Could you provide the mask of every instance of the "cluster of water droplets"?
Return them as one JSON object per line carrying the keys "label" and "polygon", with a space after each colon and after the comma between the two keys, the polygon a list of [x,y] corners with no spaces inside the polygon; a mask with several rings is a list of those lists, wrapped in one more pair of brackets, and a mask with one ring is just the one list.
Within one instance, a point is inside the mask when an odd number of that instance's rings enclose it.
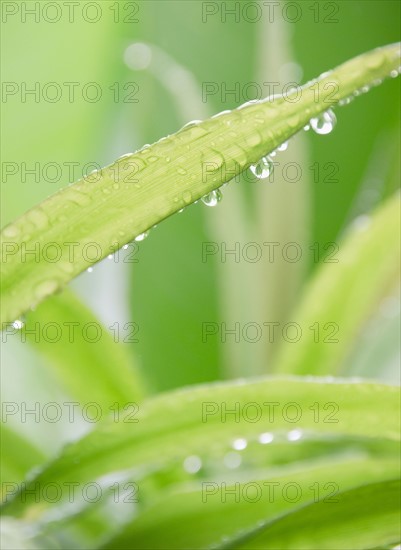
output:
{"label": "cluster of water droplets", "polygon": [[[221,459],[224,467],[230,470],[238,469],[242,465],[245,458],[244,453],[249,445],[255,444],[266,445],[272,444],[274,441],[281,442],[286,441],[290,443],[295,443],[303,439],[304,435],[303,429],[295,428],[286,432],[273,433],[271,432],[263,432],[250,440],[244,437],[238,437],[234,439],[229,443],[229,447]],[[190,474],[196,474],[201,471],[204,466],[202,458],[197,455],[189,455],[184,460],[182,464],[184,471]]]}

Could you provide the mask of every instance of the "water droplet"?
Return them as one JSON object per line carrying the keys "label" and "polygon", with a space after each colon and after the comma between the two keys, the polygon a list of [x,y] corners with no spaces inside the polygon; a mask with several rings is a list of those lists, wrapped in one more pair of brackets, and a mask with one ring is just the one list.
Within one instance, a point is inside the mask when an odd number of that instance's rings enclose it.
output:
{"label": "water droplet", "polygon": [[93,267],[89,267],[87,270],[88,273],[92,273],[93,271]]}
{"label": "water droplet", "polygon": [[186,472],[193,474],[198,472],[201,468],[202,466],[202,460],[197,456],[196,455],[192,455],[185,458],[183,465]]}
{"label": "water droplet", "polygon": [[277,148],[277,151],[283,151],[287,150],[288,146],[288,141],[284,142]]}
{"label": "water droplet", "polygon": [[218,189],[212,191],[206,195],[201,199],[203,203],[207,206],[211,207],[215,207],[222,199],[222,195],[221,191]]}
{"label": "water droplet", "polygon": [[132,156],[133,153],[127,153],[125,154],[124,154],[119,157],[118,158],[117,160],[123,159],[128,157]]}
{"label": "water droplet", "polygon": [[300,122],[300,118],[298,114],[294,114],[294,115],[287,119],[287,122],[290,127],[295,129],[298,125]]}
{"label": "water droplet", "polygon": [[392,78],[396,78],[398,75],[398,70],[392,70],[390,73],[390,77]]}
{"label": "water droplet", "polygon": [[16,330],[21,330],[24,326],[24,322],[22,320],[18,319],[12,323],[13,328],[18,329]]}
{"label": "water droplet", "polygon": [[8,225],[8,226],[4,228],[3,233],[4,237],[11,238],[16,237],[19,233],[20,231],[18,227],[14,225]]}
{"label": "water droplet", "polygon": [[79,206],[84,206],[91,203],[91,198],[86,194],[75,190],[70,188],[69,190],[68,188],[68,197],[71,201],[72,202]]}
{"label": "water droplet", "polygon": [[93,183],[98,182],[102,175],[102,171],[100,170],[94,169],[85,176],[85,181],[89,183]]}
{"label": "water droplet", "polygon": [[187,171],[183,168],[179,167],[181,168],[178,168],[177,172],[181,175],[186,175],[187,173]]}
{"label": "water droplet", "polygon": [[231,113],[231,111],[229,110],[226,110],[222,111],[212,116],[211,118],[217,118],[223,115],[225,115]]}
{"label": "water droplet", "polygon": [[333,129],[336,123],[336,117],[333,111],[329,109],[317,117],[311,119],[310,124],[313,131],[318,134],[321,135],[329,134]]}
{"label": "water droplet", "polygon": [[184,210],[184,208],[183,208],[179,210],[178,211],[179,214],[183,212]]}
{"label": "water droplet", "polygon": [[122,248],[124,249],[122,250],[127,250],[129,246],[130,245],[126,244],[125,245],[124,244]]}
{"label": "water droplet", "polygon": [[271,173],[273,172],[274,166],[273,162],[269,156],[264,157],[255,165],[250,166],[250,171],[259,179],[264,179],[270,176]]}
{"label": "water droplet", "polygon": [[349,96],[340,100],[339,101],[338,105],[341,106],[347,105],[353,101],[353,96]]}
{"label": "water droplet", "polygon": [[247,446],[247,440],[243,438],[239,438],[239,439],[234,440],[232,445],[235,450],[244,450]]}
{"label": "water droplet", "polygon": [[270,432],[267,432],[260,434],[258,440],[261,444],[267,444],[272,442],[274,438],[273,434],[269,433]]}
{"label": "water droplet", "polygon": [[59,265],[60,269],[67,273],[71,273],[74,271],[74,267],[72,263],[68,261],[62,261]]}
{"label": "water droplet", "polygon": [[224,456],[223,461],[226,467],[230,469],[234,469],[239,467],[242,461],[242,458],[240,454],[236,452],[229,452]]}
{"label": "water droplet", "polygon": [[39,229],[43,229],[47,227],[49,223],[49,219],[46,213],[40,208],[35,208],[28,212],[26,216],[29,221],[34,224],[35,227]]}
{"label": "water droplet", "polygon": [[250,147],[255,147],[262,143],[262,139],[261,134],[257,131],[256,131],[251,134],[248,135],[246,139],[247,143]]}
{"label": "water droplet", "polygon": [[112,260],[114,256],[112,255],[114,254],[110,254],[106,257],[110,260]]}
{"label": "water droplet", "polygon": [[149,232],[147,231],[136,236],[134,240],[137,242],[141,242],[142,241],[148,236]]}
{"label": "water droplet", "polygon": [[247,107],[255,104],[259,102],[259,100],[255,99],[253,99],[249,101],[244,103],[238,107],[237,106],[237,110],[241,110]]}
{"label": "water droplet", "polygon": [[309,131],[310,129],[310,125],[308,124],[306,125],[305,125],[303,129],[305,130],[303,131]]}
{"label": "water droplet", "polygon": [[298,429],[294,429],[287,433],[287,437],[288,441],[296,441],[302,438],[303,433],[302,430]]}
{"label": "water droplet", "polygon": [[59,285],[58,285],[57,281],[53,280],[47,280],[40,282],[35,288],[35,295],[37,299],[41,299],[52,294],[53,293],[57,290]]}
{"label": "water droplet", "polygon": [[189,204],[191,202],[192,198],[192,193],[189,191],[184,191],[182,195],[182,198],[185,204]]}
{"label": "water droplet", "polygon": [[192,120],[194,121],[190,121],[184,125],[181,129],[181,130],[195,126],[201,122],[203,121],[199,120]]}

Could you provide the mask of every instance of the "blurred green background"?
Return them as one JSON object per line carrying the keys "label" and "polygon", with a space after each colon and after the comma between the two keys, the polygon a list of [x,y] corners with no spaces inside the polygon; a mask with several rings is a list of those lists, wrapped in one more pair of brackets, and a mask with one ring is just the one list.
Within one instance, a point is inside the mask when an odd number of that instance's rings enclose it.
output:
{"label": "blurred green background", "polygon": [[[84,11],[85,2],[75,8],[72,24],[64,2],[59,2],[61,19],[52,23],[58,12],[40,8],[37,16],[23,15],[21,3],[3,2],[2,63],[3,83],[2,152],[2,226],[97,165],[103,166],[119,156],[176,131],[189,120],[203,118],[268,93],[268,84],[277,83],[277,93],[290,81],[302,83],[356,55],[400,39],[400,3],[392,0],[281,3],[255,2],[205,2],[194,0],[105,1]],[[197,203],[153,229],[135,255],[136,263],[106,260],[71,285],[107,326],[134,321],[139,325],[138,342],[124,344],[140,366],[150,390],[155,392],[188,384],[270,372],[281,340],[269,343],[265,336],[257,343],[212,337],[202,342],[202,323],[286,322],[289,318],[309,277],[318,266],[309,247],[337,241],[351,221],[372,209],[395,191],[399,178],[400,123],[399,80],[390,80],[337,111],[338,124],[327,137],[305,132],[291,140],[287,151],[279,156],[273,181],[254,181],[249,176],[224,188],[222,202],[214,209]],[[29,387],[32,400],[63,395],[45,371],[43,358],[33,348],[11,339],[4,345],[3,398],[19,400]],[[363,364],[358,375],[369,373],[367,341],[382,363],[382,369],[373,376],[394,381],[396,377],[399,315],[393,316],[384,329],[378,330],[382,323],[373,315],[349,354],[354,365]],[[209,241],[243,246],[250,242],[298,243],[302,248],[302,259],[296,263],[280,260],[236,263],[231,255],[223,263],[219,254],[202,261],[202,245]],[[286,162],[296,162],[303,174],[295,181],[284,181],[282,165]],[[216,93],[205,98],[204,88],[212,82]],[[24,87],[38,90],[38,96],[24,94]],[[54,91],[61,89],[61,97],[52,100]],[[37,172],[24,174],[24,167]],[[101,90],[97,101],[92,94]],[[67,90],[75,90],[71,100]]]}

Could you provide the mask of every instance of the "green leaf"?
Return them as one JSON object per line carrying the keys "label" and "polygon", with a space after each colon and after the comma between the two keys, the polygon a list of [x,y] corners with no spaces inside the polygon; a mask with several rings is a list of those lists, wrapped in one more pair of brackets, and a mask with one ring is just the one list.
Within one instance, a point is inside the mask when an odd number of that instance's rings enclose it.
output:
{"label": "green leaf", "polygon": [[341,373],[342,363],[367,320],[398,283],[400,276],[400,252],[399,245],[400,219],[399,215],[400,197],[398,193],[384,203],[370,218],[361,218],[361,224],[353,227],[345,240],[339,244],[338,263],[323,263],[308,288],[297,311],[292,316],[303,329],[302,337],[299,342],[284,344],[276,361],[276,371],[281,373],[312,374]]}
{"label": "green leaf", "polygon": [[[218,384],[174,392],[144,401],[136,415],[130,414],[106,425],[98,425],[96,429],[78,442],[68,445],[59,457],[50,464],[16,496],[5,505],[6,514],[18,515],[29,512],[33,517],[43,514],[50,505],[47,501],[36,502],[35,491],[48,483],[64,484],[71,482],[82,484],[97,480],[101,483],[110,482],[110,474],[125,477],[131,474],[138,480],[173,463],[182,472],[182,464],[187,456],[198,455],[204,461],[210,458],[221,466],[221,457],[232,450],[233,440],[245,438],[252,448],[261,448],[258,438],[262,432],[271,432],[280,439],[284,439],[296,429],[304,430],[306,434],[322,437],[330,436],[377,437],[396,440],[400,438],[399,392],[397,388],[378,384],[335,381],[331,383],[318,379],[306,381],[294,378],[283,379],[266,378],[250,382]],[[258,422],[249,422],[243,408],[250,403],[260,404],[265,413]],[[292,422],[283,411],[287,403],[295,403],[302,415]],[[277,413],[273,420],[266,413],[266,402],[276,403]],[[78,495],[73,507],[77,509],[86,504]],[[222,416],[223,410],[240,412]],[[63,503],[61,497],[55,505],[59,506]],[[316,407],[321,413],[316,418]]]}
{"label": "green leaf", "polygon": [[[142,399],[144,390],[140,374],[134,363],[134,359],[124,344],[114,340],[112,335],[78,299],[70,290],[66,289],[61,293],[48,299],[26,317],[26,322],[20,333],[23,341],[27,340],[46,360],[50,371],[56,378],[63,389],[73,398],[83,404],[94,402],[101,408],[103,415],[108,414],[117,405],[123,407],[129,403]],[[121,330],[114,332],[114,338],[121,334]]]}
{"label": "green leaf", "polygon": [[[382,79],[399,68],[400,58],[399,45],[395,44],[374,50],[351,60],[303,87],[301,100],[293,103],[286,101],[281,97],[254,103],[198,124],[192,124],[173,135],[124,158],[52,196],[5,228],[2,233],[4,257],[2,280],[3,322],[11,322],[21,314],[61,288],[76,275],[88,267],[88,258],[94,263],[172,214],[223,184],[273,150],[281,143],[303,128],[307,122],[362,87]],[[40,259],[31,254],[27,262],[20,262],[19,257],[22,245],[31,250],[38,244],[41,251]],[[339,90],[333,97],[333,85]]]}
{"label": "green leaf", "polygon": [[1,493],[10,489],[10,487],[6,487],[7,482],[12,484],[22,481],[26,475],[32,468],[43,464],[46,459],[44,454],[30,442],[4,423],[0,422],[1,456],[1,465],[0,469],[1,487]]}
{"label": "green leaf", "polygon": [[[344,490],[369,481],[377,481],[397,475],[397,461],[375,460],[365,458],[347,459],[341,460],[328,460],[326,464],[300,465],[282,469],[265,478],[260,478],[255,475],[247,482],[239,478],[237,482],[226,487],[216,481],[208,482],[207,489],[197,491],[184,489],[179,492],[167,495],[137,518],[120,533],[109,541],[103,548],[112,549],[164,550],[171,549],[201,549],[211,545],[215,547],[227,538],[234,540],[246,530],[253,529],[261,522],[265,522],[297,508],[304,503],[311,503],[320,498],[329,510],[336,509],[337,502],[329,502],[338,499],[339,490]],[[157,531],[153,526],[157,517]]]}
{"label": "green leaf", "polygon": [[265,527],[260,529],[258,533],[250,534],[242,543],[233,541],[228,545],[224,545],[219,548],[272,550],[279,548],[285,550],[333,550],[361,550],[378,546],[382,547],[391,543],[396,544],[400,541],[399,502],[401,484],[398,479],[369,484],[338,494],[338,502],[330,504],[325,502],[321,502],[310,504],[273,522]]}

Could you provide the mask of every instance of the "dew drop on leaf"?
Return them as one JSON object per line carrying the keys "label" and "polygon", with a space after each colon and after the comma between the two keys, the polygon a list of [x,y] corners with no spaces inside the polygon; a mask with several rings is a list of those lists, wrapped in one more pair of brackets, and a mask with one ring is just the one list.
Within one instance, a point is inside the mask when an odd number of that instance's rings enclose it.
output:
{"label": "dew drop on leaf", "polygon": [[239,439],[234,440],[232,446],[235,450],[244,450],[247,446],[247,440],[243,438],[239,438]]}
{"label": "dew drop on leaf", "polygon": [[52,280],[51,279],[40,282],[35,288],[35,295],[37,299],[43,299],[43,298],[52,294],[56,291],[59,285],[58,284],[56,280]]}
{"label": "dew drop on leaf", "polygon": [[9,225],[3,229],[3,233],[4,237],[8,238],[12,238],[17,236],[18,235],[20,231],[18,227],[14,225]]}
{"label": "dew drop on leaf", "polygon": [[118,156],[118,160],[130,157],[133,153],[127,153],[125,154],[124,154],[119,157]]}
{"label": "dew drop on leaf", "polygon": [[268,432],[264,432],[259,435],[258,440],[261,444],[267,444],[272,442],[274,438],[273,434],[272,434]]}
{"label": "dew drop on leaf", "polygon": [[329,109],[317,117],[311,119],[310,122],[311,127],[314,132],[320,135],[328,134],[332,131],[336,124],[336,117],[333,111]]}
{"label": "dew drop on leaf", "polygon": [[192,198],[192,193],[189,191],[184,191],[182,195],[182,198],[185,204],[189,204],[191,202]]}
{"label": "dew drop on leaf", "polygon": [[202,465],[202,461],[199,456],[193,455],[185,458],[183,465],[186,472],[193,474],[198,472],[201,469]]}
{"label": "dew drop on leaf", "polygon": [[221,191],[217,189],[212,191],[206,195],[201,199],[203,203],[207,206],[211,207],[215,207],[222,199],[222,195]]}
{"label": "dew drop on leaf", "polygon": [[289,431],[287,434],[287,440],[290,441],[297,441],[302,438],[303,434],[302,430],[298,429],[296,429]]}
{"label": "dew drop on leaf", "polygon": [[141,242],[141,241],[145,240],[145,239],[149,234],[149,232],[147,231],[136,236],[134,240],[137,242]]}
{"label": "dew drop on leaf", "polygon": [[269,156],[265,156],[257,164],[250,166],[250,171],[259,179],[264,179],[270,176],[273,171],[274,166],[273,162]]}
{"label": "dew drop on leaf", "polygon": [[241,455],[239,453],[235,452],[229,452],[224,456],[223,461],[225,466],[230,469],[234,469],[239,467],[242,461]]}

